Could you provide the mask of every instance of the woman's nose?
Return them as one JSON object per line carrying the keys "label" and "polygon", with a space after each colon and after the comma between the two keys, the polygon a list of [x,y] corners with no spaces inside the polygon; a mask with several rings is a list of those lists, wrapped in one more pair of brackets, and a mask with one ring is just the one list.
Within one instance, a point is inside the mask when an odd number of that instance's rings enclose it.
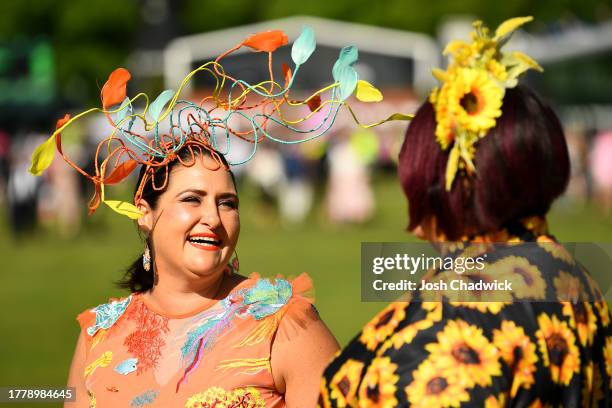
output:
{"label": "woman's nose", "polygon": [[212,230],[217,228],[220,224],[220,219],[217,206],[211,204],[207,204],[203,206],[201,218],[201,223],[205,224]]}

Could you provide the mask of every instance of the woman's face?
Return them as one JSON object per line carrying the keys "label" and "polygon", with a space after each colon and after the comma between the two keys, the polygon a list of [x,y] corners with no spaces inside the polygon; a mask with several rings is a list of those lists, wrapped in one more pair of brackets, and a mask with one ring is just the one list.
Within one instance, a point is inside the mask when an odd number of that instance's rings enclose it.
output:
{"label": "woman's face", "polygon": [[160,196],[155,209],[150,209],[150,218],[148,213],[142,219],[145,226],[153,229],[152,238],[155,266],[160,276],[167,273],[184,275],[188,280],[223,272],[231,257],[238,239],[240,227],[237,193],[229,172],[222,167],[217,170],[209,170],[218,166],[210,156],[198,156],[194,165],[190,167],[176,165],[171,172],[167,190]]}

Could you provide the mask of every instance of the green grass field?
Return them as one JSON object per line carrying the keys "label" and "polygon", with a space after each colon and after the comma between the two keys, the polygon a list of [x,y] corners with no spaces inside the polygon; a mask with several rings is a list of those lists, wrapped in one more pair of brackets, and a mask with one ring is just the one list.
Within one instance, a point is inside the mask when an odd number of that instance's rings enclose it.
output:
{"label": "green grass field", "polygon": [[[123,217],[115,216],[108,209],[102,208],[88,222],[83,232],[75,239],[63,240],[50,231],[43,231],[18,242],[11,240],[5,223],[0,224],[0,256],[3,261],[0,276],[0,298],[2,333],[0,352],[0,385],[63,385],[66,379],[74,345],[78,334],[78,325],[74,318],[80,311],[106,301],[108,297],[115,297],[127,294],[113,287],[113,282],[121,276],[123,270],[142,249],[133,224]],[[390,176],[376,179],[377,214],[367,225],[338,227],[329,225],[325,220],[319,205],[305,225],[298,228],[284,228],[275,217],[263,212],[248,187],[241,189],[242,231],[238,248],[242,273],[259,272],[267,277],[281,274],[292,277],[306,271],[314,279],[317,308],[342,345],[346,343],[374,313],[385,304],[360,302],[360,242],[365,241],[414,241],[413,237],[404,231],[407,220],[405,201],[396,180]],[[612,242],[612,219],[603,217],[593,208],[579,208],[562,202],[553,209],[549,219],[552,232],[562,241],[593,241]]]}

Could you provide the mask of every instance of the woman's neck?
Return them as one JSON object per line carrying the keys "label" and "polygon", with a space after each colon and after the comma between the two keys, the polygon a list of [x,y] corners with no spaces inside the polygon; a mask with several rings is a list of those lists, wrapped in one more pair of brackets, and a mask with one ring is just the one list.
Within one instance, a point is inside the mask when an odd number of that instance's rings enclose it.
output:
{"label": "woman's neck", "polygon": [[224,271],[204,281],[200,280],[196,282],[186,282],[175,277],[165,275],[161,275],[156,285],[148,291],[142,294],[142,297],[149,306],[162,314],[168,316],[178,316],[191,314],[195,311],[203,310],[211,306],[224,297],[245,278],[234,275],[227,275]]}

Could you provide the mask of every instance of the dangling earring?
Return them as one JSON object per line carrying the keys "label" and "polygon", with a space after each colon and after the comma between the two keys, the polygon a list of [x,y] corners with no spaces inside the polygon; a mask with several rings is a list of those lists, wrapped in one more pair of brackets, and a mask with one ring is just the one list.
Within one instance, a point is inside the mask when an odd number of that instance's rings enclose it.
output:
{"label": "dangling earring", "polygon": [[235,251],[234,257],[230,262],[229,266],[226,270],[227,275],[231,275],[239,272],[239,262],[237,252]]}
{"label": "dangling earring", "polygon": [[145,240],[145,246],[144,251],[142,257],[142,261],[144,270],[148,272],[151,268],[151,260],[150,251],[147,240]]}

